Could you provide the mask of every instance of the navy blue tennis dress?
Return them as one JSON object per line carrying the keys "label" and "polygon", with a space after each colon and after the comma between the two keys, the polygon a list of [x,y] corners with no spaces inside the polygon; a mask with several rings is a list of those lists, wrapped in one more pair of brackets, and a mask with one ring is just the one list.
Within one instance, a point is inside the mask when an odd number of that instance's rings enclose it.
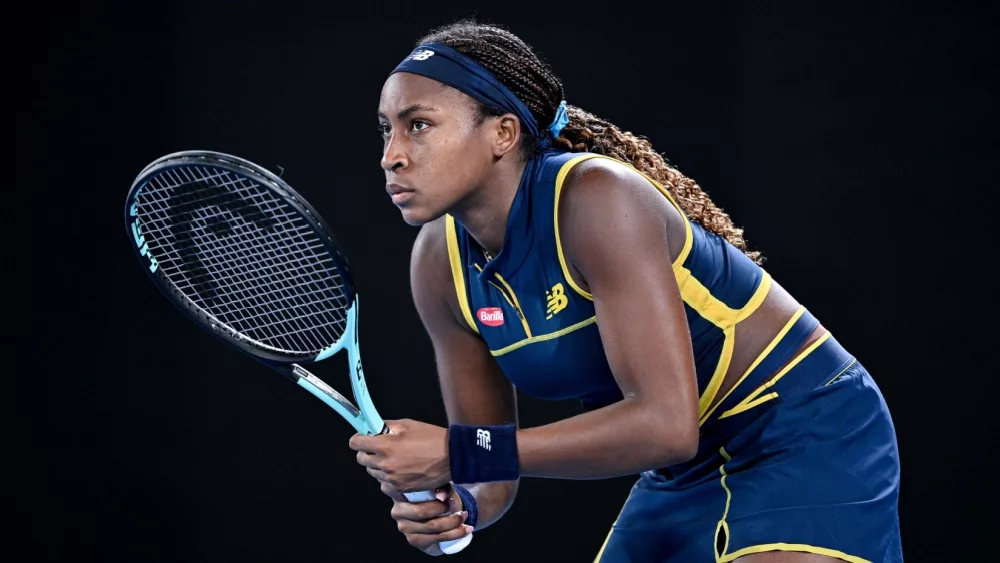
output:
{"label": "navy blue tennis dress", "polygon": [[[898,521],[899,461],[893,425],[886,405],[874,381],[858,361],[828,333],[793,358],[819,323],[805,308],[800,308],[722,401],[710,410],[731,360],[736,326],[758,308],[772,286],[769,274],[725,240],[687,219],[684,248],[673,264],[692,339],[700,400],[701,440],[698,455],[689,462],[641,474],[596,559],[602,562],[726,562],[751,553],[781,550],[823,554],[856,563],[902,561]],[[549,151],[536,156],[527,166],[511,208],[501,252],[489,262],[464,228],[448,215],[445,220],[450,263],[460,307],[467,324],[483,338],[505,374],[522,392],[546,400],[580,399],[591,410],[622,399],[602,347],[592,296],[571,280],[557,230],[559,193],[572,166],[600,155]],[[673,205],[684,214],[665,189],[649,179]]]}

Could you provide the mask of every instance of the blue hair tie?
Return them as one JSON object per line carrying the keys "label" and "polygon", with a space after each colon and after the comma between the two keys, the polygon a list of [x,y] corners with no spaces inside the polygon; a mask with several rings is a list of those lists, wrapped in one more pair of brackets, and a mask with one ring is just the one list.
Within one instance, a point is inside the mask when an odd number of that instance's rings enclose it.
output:
{"label": "blue hair tie", "polygon": [[553,121],[545,132],[538,138],[538,149],[544,151],[550,148],[562,130],[569,122],[569,118],[566,107],[566,101],[561,101]]}
{"label": "blue hair tie", "polygon": [[558,137],[562,130],[570,121],[567,111],[567,105],[565,100],[562,100],[559,106],[552,124],[550,125],[549,130],[553,139]]}

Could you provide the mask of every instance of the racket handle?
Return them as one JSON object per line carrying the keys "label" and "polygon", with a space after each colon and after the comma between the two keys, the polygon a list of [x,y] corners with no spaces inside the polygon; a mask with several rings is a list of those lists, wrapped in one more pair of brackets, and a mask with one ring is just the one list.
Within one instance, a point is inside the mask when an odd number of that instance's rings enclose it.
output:
{"label": "racket handle", "polygon": [[[439,546],[444,554],[452,555],[459,552],[469,545],[474,534],[470,533],[465,536],[456,540],[451,540],[440,542]],[[404,493],[404,496],[411,502],[416,503],[437,500],[433,491],[428,490],[426,491]],[[388,434],[392,432],[386,424],[378,434]]]}
{"label": "racket handle", "polygon": [[[469,545],[474,534],[470,533],[459,539],[440,542],[439,546],[446,555],[454,554],[459,552]],[[436,500],[433,491],[419,491],[421,492],[403,493],[408,500],[415,503]]]}

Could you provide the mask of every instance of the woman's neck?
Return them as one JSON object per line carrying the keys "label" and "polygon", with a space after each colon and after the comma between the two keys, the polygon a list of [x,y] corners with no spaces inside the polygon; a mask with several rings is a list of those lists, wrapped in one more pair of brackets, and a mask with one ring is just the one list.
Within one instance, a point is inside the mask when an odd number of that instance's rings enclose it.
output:
{"label": "woman's neck", "polygon": [[496,173],[477,188],[450,212],[483,249],[493,256],[498,255],[503,245],[508,217],[527,164],[518,160],[514,166],[498,166]]}

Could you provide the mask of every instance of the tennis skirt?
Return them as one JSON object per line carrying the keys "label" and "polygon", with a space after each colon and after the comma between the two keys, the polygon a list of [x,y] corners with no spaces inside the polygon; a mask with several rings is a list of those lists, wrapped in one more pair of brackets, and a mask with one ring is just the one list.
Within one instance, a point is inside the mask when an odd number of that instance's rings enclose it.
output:
{"label": "tennis skirt", "polygon": [[831,336],[770,387],[762,397],[775,395],[744,411],[703,426],[700,453],[690,462],[640,475],[596,560],[602,563],[679,562],[684,563],[727,562],[749,554],[770,551],[790,551],[820,554],[852,562],[903,562],[897,511],[900,467],[894,428],[887,406],[871,375]]}

